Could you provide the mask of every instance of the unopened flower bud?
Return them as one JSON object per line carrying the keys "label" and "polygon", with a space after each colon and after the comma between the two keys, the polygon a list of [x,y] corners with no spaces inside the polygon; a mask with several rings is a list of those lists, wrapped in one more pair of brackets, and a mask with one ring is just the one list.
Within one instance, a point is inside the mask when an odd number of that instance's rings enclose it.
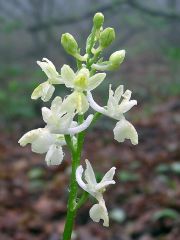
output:
{"label": "unopened flower bud", "polygon": [[117,69],[123,61],[125,56],[125,50],[119,50],[121,51],[117,51],[110,55],[112,56],[109,57],[109,61],[102,62],[100,63],[92,64],[92,68],[100,71],[112,71]]}
{"label": "unopened flower bud", "polygon": [[119,66],[123,61],[125,57],[125,50],[119,50],[121,51],[117,51],[112,54],[109,59],[110,62],[113,69],[115,69],[119,67]]}
{"label": "unopened flower bud", "polygon": [[93,20],[94,25],[96,29],[100,29],[103,24],[104,20],[104,15],[101,13],[99,12],[95,14]]}
{"label": "unopened flower bud", "polygon": [[78,51],[78,45],[76,41],[72,35],[68,33],[64,33],[66,34],[62,34],[61,41],[62,46],[63,46],[67,53],[69,53],[69,54],[74,56]]}
{"label": "unopened flower bud", "polygon": [[100,39],[99,42],[100,40],[100,45],[102,48],[106,48],[112,43],[115,38],[115,32],[113,28],[106,28],[106,29],[102,31],[100,35]]}

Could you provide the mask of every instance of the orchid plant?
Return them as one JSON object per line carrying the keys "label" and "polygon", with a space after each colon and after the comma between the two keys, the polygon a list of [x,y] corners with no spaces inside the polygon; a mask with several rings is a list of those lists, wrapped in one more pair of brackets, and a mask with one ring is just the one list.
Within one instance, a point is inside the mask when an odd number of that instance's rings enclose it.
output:
{"label": "orchid plant", "polygon": [[[71,90],[70,94],[63,99],[58,95],[52,100],[50,108],[42,107],[42,117],[45,123],[45,127],[32,130],[23,135],[19,141],[20,146],[25,146],[29,143],[33,152],[41,154],[46,153],[45,161],[48,165],[59,165],[63,161],[64,155],[63,148],[66,144],[71,153],[72,161],[69,198],[67,208],[67,215],[62,240],[71,240],[74,221],[78,210],[86,201],[90,195],[96,199],[97,203],[92,206],[89,212],[90,218],[95,222],[102,220],[105,227],[109,227],[109,218],[103,194],[108,186],[116,183],[113,179],[116,167],[112,167],[104,176],[100,182],[97,182],[91,163],[86,159],[86,169],[84,170],[82,165],[80,165],[82,148],[86,131],[92,124],[96,122],[101,115],[107,116],[117,121],[113,131],[115,140],[122,142],[128,139],[135,145],[138,143],[138,135],[134,127],[130,122],[126,120],[124,114],[137,104],[137,100],[131,100],[131,90],[125,90],[122,84],[114,90],[109,85],[109,97],[105,106],[100,106],[94,99],[92,94],[93,90],[103,82],[106,76],[105,71],[112,71],[117,69],[123,61],[125,56],[125,50],[120,50],[113,53],[106,62],[104,61],[102,53],[115,39],[115,32],[113,28],[103,28],[104,17],[102,13],[96,13],[93,19],[93,25],[92,30],[86,41],[86,52],[83,56],[76,41],[72,35],[68,33],[63,34],[61,38],[61,43],[67,53],[73,56],[77,63],[77,69],[75,72],[69,65],[63,65],[59,74],[52,62],[46,58],[36,62],[47,76],[47,80],[39,85],[33,92],[31,98],[35,100],[39,98],[45,102],[49,101],[52,97],[55,90],[55,86],[59,84],[64,85]],[[89,115],[85,118],[89,108],[93,108],[94,114]],[[81,196],[78,195],[78,184],[82,190]]]}

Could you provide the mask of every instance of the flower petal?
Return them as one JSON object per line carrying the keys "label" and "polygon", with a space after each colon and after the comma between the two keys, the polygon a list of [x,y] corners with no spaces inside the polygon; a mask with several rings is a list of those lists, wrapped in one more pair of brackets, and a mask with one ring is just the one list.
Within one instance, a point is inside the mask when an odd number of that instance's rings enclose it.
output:
{"label": "flower petal", "polygon": [[35,129],[28,132],[23,135],[18,142],[20,145],[20,146],[24,146],[23,147],[27,145],[28,143],[32,143],[37,137],[40,133],[41,132],[41,128],[37,129]]}
{"label": "flower petal", "polygon": [[60,109],[60,107],[62,103],[62,98],[59,96],[58,96],[54,98],[51,104],[51,110],[54,112],[56,112],[59,107]]}
{"label": "flower petal", "polygon": [[119,85],[116,89],[114,93],[114,96],[117,102],[119,102],[124,91],[124,86],[123,85]]}
{"label": "flower petal", "polygon": [[50,119],[52,116],[52,112],[49,108],[45,107],[42,107],[41,112],[42,110],[42,114],[43,120],[45,123],[48,123]]}
{"label": "flower petal", "polygon": [[63,160],[64,154],[61,146],[60,146],[53,144],[55,145],[51,145],[46,155],[45,160],[48,166],[51,165],[57,165],[61,164],[62,160]]}
{"label": "flower petal", "polygon": [[49,149],[49,147],[53,144],[55,140],[55,136],[50,133],[47,128],[44,128],[43,130],[42,128],[39,134],[35,140],[34,138],[34,142],[33,140],[31,146],[32,151],[40,154],[46,153]]}
{"label": "flower petal", "polygon": [[53,85],[49,84],[50,85],[46,85],[48,86],[44,88],[43,91],[41,98],[44,102],[45,102],[49,101],[53,94],[55,90],[55,87]]}
{"label": "flower petal", "polygon": [[129,101],[131,97],[132,91],[128,90],[126,90],[122,96],[123,98]]}
{"label": "flower petal", "polygon": [[83,171],[84,171],[82,166],[80,165],[76,170],[76,180],[80,187],[86,191],[87,191],[87,186],[82,179],[82,177]]}
{"label": "flower petal", "polygon": [[111,116],[112,116],[116,114],[116,111],[118,104],[117,100],[114,98],[114,93],[112,89],[111,88],[111,83],[109,86],[109,96],[107,104],[107,111],[110,117]]}
{"label": "flower petal", "polygon": [[41,97],[41,99],[45,102],[49,101],[49,100],[52,96],[55,90],[54,86],[53,86],[47,81],[41,84],[36,88],[34,90],[31,96],[31,98],[36,100],[37,99]]}
{"label": "flower petal", "polygon": [[42,71],[44,71],[48,78],[49,79],[52,81],[55,80],[53,81],[57,81],[59,80],[60,82],[59,74],[56,70],[55,66],[54,65],[51,61],[46,58],[41,59],[44,61],[40,62],[42,61],[37,61],[37,64],[41,67]]}
{"label": "flower petal", "polygon": [[69,88],[73,88],[73,82],[75,78],[75,76],[76,76],[74,72],[70,67],[71,66],[69,66],[65,64],[61,69],[61,74],[62,80],[66,86],[67,87]]}
{"label": "flower petal", "polygon": [[109,219],[107,210],[105,204],[102,204],[101,203],[93,205],[89,212],[91,219],[95,222],[99,222],[101,218],[103,221],[103,226],[108,227],[109,225]]}
{"label": "flower petal", "polygon": [[104,176],[101,181],[101,182],[96,185],[96,189],[99,190],[104,188],[105,187],[106,187],[111,184],[115,184],[115,181],[113,179],[115,173],[115,169],[117,168],[113,167],[104,175]]}
{"label": "flower petal", "polygon": [[42,95],[44,83],[43,83],[39,85],[34,89],[34,90],[31,96],[32,97],[30,98],[35,100],[41,97]]}
{"label": "flower petal", "polygon": [[40,153],[40,154],[44,153],[48,151],[49,147],[55,140],[54,136],[47,130],[49,129],[43,128],[37,128],[39,129],[32,130],[23,135],[21,139],[19,140],[19,144],[22,146],[24,146],[28,144],[29,143],[31,143],[31,147],[33,152]]}
{"label": "flower petal", "polygon": [[124,118],[122,119],[118,122],[117,123],[113,131],[114,133],[114,139],[118,141],[118,142],[122,142],[126,139],[130,139],[132,144],[134,145],[138,144],[138,135],[136,130],[133,125]]}
{"label": "flower petal", "polygon": [[101,181],[102,182],[106,181],[110,181],[113,180],[114,175],[115,173],[116,167],[112,167],[104,176]]}
{"label": "flower petal", "polygon": [[93,187],[97,184],[96,178],[92,167],[89,161],[87,159],[85,160],[86,164],[85,177],[85,179],[88,184],[89,185]]}
{"label": "flower petal", "polygon": [[104,191],[104,190],[107,186],[117,183],[113,180],[109,181],[106,181],[98,183],[95,188],[97,192],[98,191]]}
{"label": "flower petal", "polygon": [[99,86],[106,76],[106,74],[104,73],[98,73],[94,75],[95,76],[90,77],[88,81],[88,85],[87,90],[90,91],[94,89],[98,86]]}
{"label": "flower petal", "polygon": [[136,100],[132,100],[128,101],[124,99],[119,106],[118,109],[120,112],[125,113],[130,110],[133,106],[137,105],[137,101]]}

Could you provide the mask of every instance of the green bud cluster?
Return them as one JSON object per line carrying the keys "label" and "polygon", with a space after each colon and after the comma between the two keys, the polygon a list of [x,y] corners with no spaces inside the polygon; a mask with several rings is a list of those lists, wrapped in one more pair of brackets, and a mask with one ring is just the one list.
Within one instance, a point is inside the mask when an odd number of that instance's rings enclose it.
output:
{"label": "green bud cluster", "polygon": [[[94,15],[93,21],[93,25],[92,30],[86,41],[86,53],[83,55],[80,54],[80,49],[77,42],[73,36],[71,34],[67,33],[62,34],[61,41],[61,43],[66,52],[76,58],[78,62],[79,66],[83,66],[81,62],[86,62],[86,67],[93,71],[100,70],[100,71],[111,70],[116,70],[120,65],[123,61],[125,56],[125,51],[123,50],[117,51],[112,54],[110,56],[108,61],[103,61],[102,55],[102,51],[106,48],[110,46],[115,39],[115,32],[113,28],[109,27],[103,29],[104,17],[105,16],[101,13],[99,12]],[[97,46],[96,48],[94,47]]]}

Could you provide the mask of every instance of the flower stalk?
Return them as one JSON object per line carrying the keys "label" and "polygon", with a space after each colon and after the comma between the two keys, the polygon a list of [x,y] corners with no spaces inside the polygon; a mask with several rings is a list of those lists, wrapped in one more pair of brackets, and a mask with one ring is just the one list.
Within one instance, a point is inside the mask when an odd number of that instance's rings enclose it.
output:
{"label": "flower stalk", "polygon": [[[76,149],[73,145],[70,135],[65,136],[65,139],[71,153],[72,161],[71,175],[70,184],[70,189],[68,203],[67,208],[67,212],[66,221],[63,234],[63,240],[70,240],[71,238],[73,227],[74,221],[76,216],[77,208],[77,193],[78,185],[76,179],[76,170],[80,163],[82,149],[84,140],[85,134],[86,133],[82,132],[78,134],[77,140],[77,144]],[[84,118],[83,115],[79,115],[78,117],[78,121],[80,124],[82,123]]]}

